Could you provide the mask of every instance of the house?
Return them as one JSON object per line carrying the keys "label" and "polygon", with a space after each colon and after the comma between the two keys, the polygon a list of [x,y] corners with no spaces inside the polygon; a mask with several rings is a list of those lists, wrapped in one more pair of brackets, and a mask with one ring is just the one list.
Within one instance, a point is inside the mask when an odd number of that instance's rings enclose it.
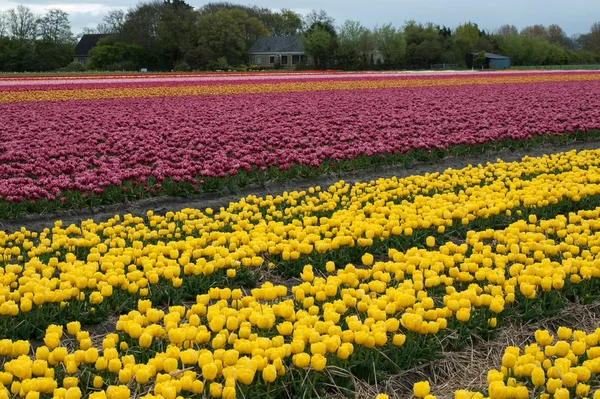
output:
{"label": "house", "polygon": [[[510,68],[511,64],[511,58],[504,56],[485,52],[485,60],[484,69],[492,69],[497,70]],[[476,59],[479,53],[472,53],[472,63]]]}
{"label": "house", "polygon": [[90,55],[90,50],[97,45],[98,41],[103,38],[109,35],[106,34],[84,34],[79,41],[75,48],[75,53],[73,61],[78,62],[85,66],[89,63]]}
{"label": "house", "polygon": [[274,67],[279,66],[282,68],[294,68],[299,64],[305,64],[309,63],[309,59],[305,54],[302,36],[269,36],[259,38],[249,50],[250,59],[248,63],[262,67]]}

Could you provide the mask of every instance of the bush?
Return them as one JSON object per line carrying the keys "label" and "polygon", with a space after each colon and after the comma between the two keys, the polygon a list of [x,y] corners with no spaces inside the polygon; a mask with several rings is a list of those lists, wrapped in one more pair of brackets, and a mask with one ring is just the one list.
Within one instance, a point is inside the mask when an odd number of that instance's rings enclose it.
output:
{"label": "bush", "polygon": [[305,62],[301,62],[297,64],[296,65],[295,69],[298,71],[313,70],[311,69],[315,69],[307,63]]}
{"label": "bush", "polygon": [[176,72],[186,72],[191,70],[191,68],[189,64],[187,62],[183,61],[179,61],[175,63],[173,69]]}
{"label": "bush", "polygon": [[80,63],[75,61],[64,67],[60,68],[56,71],[61,72],[81,72],[85,71],[85,66]]}
{"label": "bush", "polygon": [[109,64],[102,70],[111,71],[138,71],[138,67],[136,63],[132,61],[124,61],[115,63],[111,64]]}
{"label": "bush", "polygon": [[208,69],[212,70],[216,70],[227,71],[229,68],[228,62],[226,58],[227,57],[220,57],[215,61],[211,61],[208,66]]}

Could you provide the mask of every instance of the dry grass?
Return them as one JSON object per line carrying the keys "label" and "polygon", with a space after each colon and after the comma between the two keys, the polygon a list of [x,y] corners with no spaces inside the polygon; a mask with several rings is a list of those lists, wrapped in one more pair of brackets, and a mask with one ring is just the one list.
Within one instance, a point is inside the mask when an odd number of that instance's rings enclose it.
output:
{"label": "dry grass", "polygon": [[376,386],[367,384],[361,380],[356,380],[356,399],[373,399],[378,393],[386,393],[391,398],[412,398],[412,387],[415,381],[429,380],[431,385],[431,391],[439,399],[449,399],[454,397],[454,391],[461,389],[477,390],[486,387],[487,370],[499,367],[504,350],[507,346],[514,346],[523,347],[532,341],[534,332],[538,329],[547,329],[554,332],[559,326],[566,326],[590,332],[600,327],[600,303],[594,303],[589,305],[575,304],[568,305],[559,315],[533,323],[520,324],[514,323],[500,329],[495,340],[484,342],[470,342],[464,351],[443,353],[444,359],[424,363],[402,373],[390,376]]}

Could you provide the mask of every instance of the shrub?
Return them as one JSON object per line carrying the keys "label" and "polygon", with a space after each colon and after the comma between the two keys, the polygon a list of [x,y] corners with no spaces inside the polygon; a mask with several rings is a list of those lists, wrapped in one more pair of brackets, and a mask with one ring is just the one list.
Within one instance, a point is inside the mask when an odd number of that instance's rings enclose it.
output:
{"label": "shrub", "polygon": [[191,68],[189,64],[187,62],[183,61],[179,61],[175,63],[173,69],[176,72],[186,72],[191,70]]}
{"label": "shrub", "polygon": [[72,62],[66,66],[58,69],[57,71],[60,72],[81,72],[85,71],[85,69],[84,65],[78,62],[74,61],[75,62]]}

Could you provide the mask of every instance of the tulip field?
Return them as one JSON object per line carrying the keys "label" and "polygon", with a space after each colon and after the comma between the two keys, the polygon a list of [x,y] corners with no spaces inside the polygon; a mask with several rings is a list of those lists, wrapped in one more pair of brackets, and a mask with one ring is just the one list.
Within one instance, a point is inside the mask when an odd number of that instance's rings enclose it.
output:
{"label": "tulip field", "polygon": [[580,133],[595,135],[600,127],[600,74],[592,72],[551,73],[517,73],[426,75],[386,74],[281,74],[222,77],[191,76],[54,78],[0,78],[0,215],[18,216],[30,212],[97,205],[165,195],[183,196],[265,182],[392,164],[406,164],[415,159],[478,151],[474,146],[507,145],[542,137]]}
{"label": "tulip field", "polygon": [[[0,398],[124,399],[237,398],[366,398],[358,386],[372,386],[373,398],[479,399],[540,398],[600,398],[600,326],[563,325],[555,329],[540,328],[521,346],[507,345],[502,356],[487,369],[486,383],[476,387],[470,382],[451,392],[438,390],[432,378],[410,381],[411,391],[385,389],[385,382],[449,353],[467,351],[476,342],[493,342],[503,329],[558,317],[567,307],[592,305],[600,299],[600,147],[600,74],[579,71],[427,74],[356,73],[112,75],[0,78]],[[146,198],[241,190],[244,186],[365,169],[378,172],[380,166],[433,162],[447,156],[469,157],[478,153],[576,141],[583,143],[581,149],[534,154],[515,161],[496,161],[428,173],[312,186],[306,189],[239,195],[238,199],[218,207],[176,207],[161,213],[149,208],[139,214],[120,212],[109,218],[83,218],[71,225],[57,217],[41,229],[18,217],[63,209],[79,212],[81,208]],[[2,230],[2,222],[19,223],[24,226]]]}

